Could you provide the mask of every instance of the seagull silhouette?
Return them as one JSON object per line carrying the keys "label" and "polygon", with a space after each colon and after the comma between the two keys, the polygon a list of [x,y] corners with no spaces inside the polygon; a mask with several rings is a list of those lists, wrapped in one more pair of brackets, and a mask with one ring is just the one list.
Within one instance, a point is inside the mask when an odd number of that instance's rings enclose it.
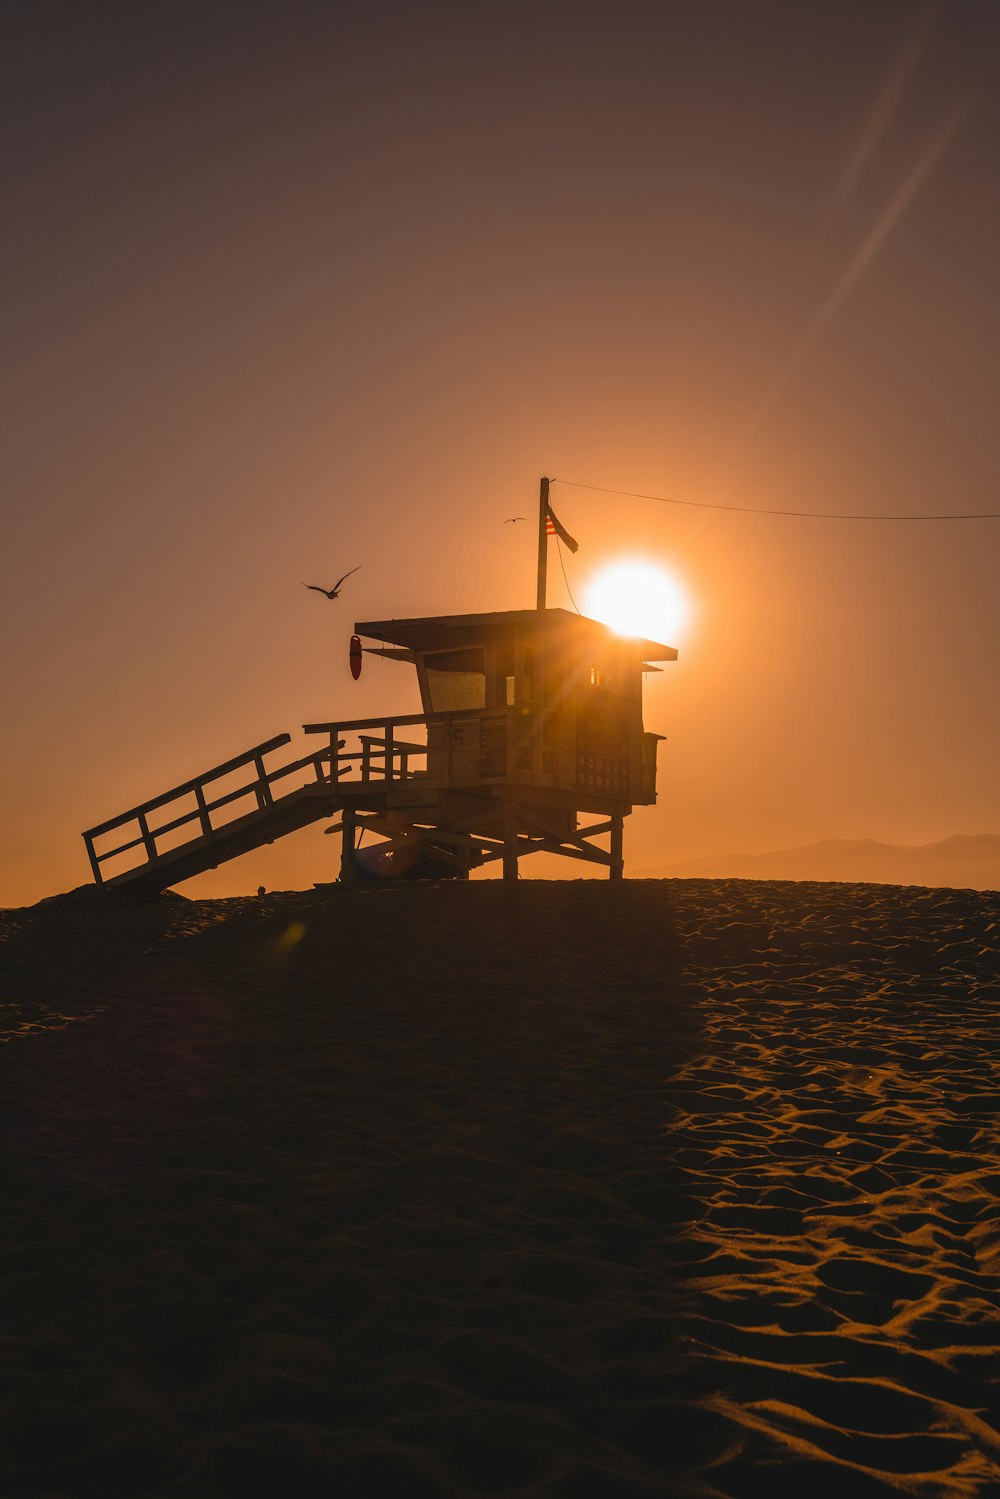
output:
{"label": "seagull silhouette", "polygon": [[327,589],[323,588],[318,585],[307,585],[303,583],[302,586],[313,591],[321,592],[326,597],[331,600],[336,599],[345,580],[355,572],[363,565],[359,565],[343,575],[337,582],[332,589]]}
{"label": "seagull silhouette", "polygon": [[520,516],[517,516],[506,519],[502,524],[515,523],[521,521],[526,520],[526,517]]}

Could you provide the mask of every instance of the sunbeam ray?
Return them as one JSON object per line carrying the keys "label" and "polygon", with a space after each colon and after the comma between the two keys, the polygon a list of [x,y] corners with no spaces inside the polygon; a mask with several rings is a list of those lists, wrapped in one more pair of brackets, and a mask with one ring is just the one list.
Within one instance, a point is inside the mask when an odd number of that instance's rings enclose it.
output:
{"label": "sunbeam ray", "polygon": [[905,47],[891,69],[860,131],[828,204],[827,217],[833,217],[841,210],[853,191],[871,156],[887,131],[927,45],[935,24],[937,7],[927,6],[918,16]]}

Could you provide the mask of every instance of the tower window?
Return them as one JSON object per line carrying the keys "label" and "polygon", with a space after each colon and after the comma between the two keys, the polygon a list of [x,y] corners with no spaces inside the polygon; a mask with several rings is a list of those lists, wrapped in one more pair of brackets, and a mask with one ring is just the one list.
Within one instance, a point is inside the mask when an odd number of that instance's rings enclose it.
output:
{"label": "tower window", "polygon": [[481,647],[428,654],[424,660],[431,710],[435,712],[484,708],[485,704],[486,678],[484,653]]}

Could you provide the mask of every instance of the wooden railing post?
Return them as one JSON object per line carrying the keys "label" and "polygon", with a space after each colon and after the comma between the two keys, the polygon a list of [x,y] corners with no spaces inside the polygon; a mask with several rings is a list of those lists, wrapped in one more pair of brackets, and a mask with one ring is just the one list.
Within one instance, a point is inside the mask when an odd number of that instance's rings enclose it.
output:
{"label": "wooden railing post", "polygon": [[140,811],[136,814],[143,843],[145,847],[148,861],[153,862],[157,857],[157,852],[154,835],[150,831],[144,811]]}
{"label": "wooden railing post", "polygon": [[103,884],[103,877],[99,859],[95,851],[93,838],[89,832],[85,832],[83,835],[94,879],[96,884]]}
{"label": "wooden railing post", "polygon": [[203,835],[207,837],[211,836],[213,831],[210,814],[205,797],[203,785],[195,785],[194,791],[199,813],[199,817]]}
{"label": "wooden railing post", "polygon": [[256,753],[253,758],[253,762],[257,771],[259,780],[255,789],[259,810],[264,811],[272,804],[273,799],[264,764],[263,757],[260,753]]}
{"label": "wooden railing post", "polygon": [[330,751],[329,774],[331,780],[334,784],[339,781],[339,750],[340,746],[339,735],[339,728],[335,726],[330,730]]}
{"label": "wooden railing post", "polygon": [[390,781],[394,778],[393,771],[394,770],[393,763],[394,752],[393,743],[393,726],[389,722],[385,727],[385,737],[384,741],[385,749],[385,780]]}

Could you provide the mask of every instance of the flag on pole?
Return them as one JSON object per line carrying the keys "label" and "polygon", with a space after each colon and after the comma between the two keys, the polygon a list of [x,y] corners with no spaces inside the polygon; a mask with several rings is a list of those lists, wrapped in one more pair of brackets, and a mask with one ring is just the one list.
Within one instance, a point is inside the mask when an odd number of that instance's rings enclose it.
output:
{"label": "flag on pole", "polygon": [[546,514],[546,536],[556,535],[572,553],[576,553],[580,544],[569,534],[558,520],[551,507],[547,505]]}

